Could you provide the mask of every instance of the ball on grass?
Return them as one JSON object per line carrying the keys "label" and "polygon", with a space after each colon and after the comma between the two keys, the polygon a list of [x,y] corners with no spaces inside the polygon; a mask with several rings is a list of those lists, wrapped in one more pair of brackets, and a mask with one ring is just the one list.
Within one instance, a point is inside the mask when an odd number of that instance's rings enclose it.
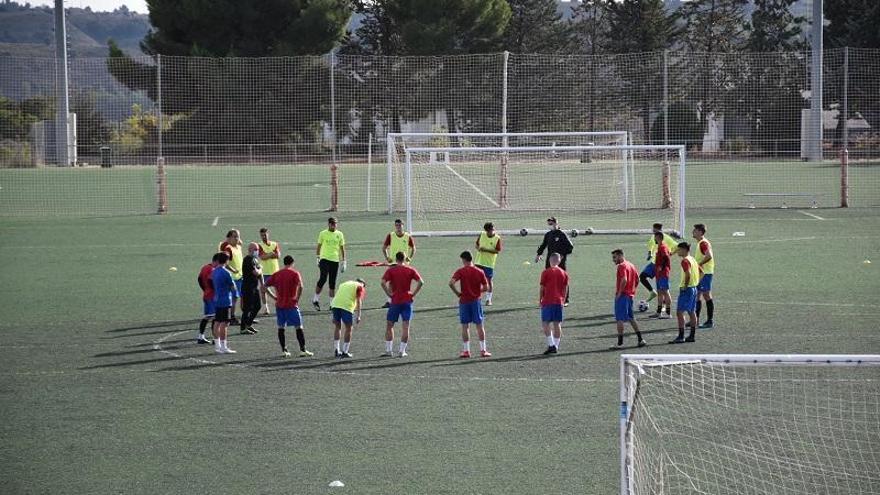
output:
{"label": "ball on grass", "polygon": [[575,229],[574,228],[571,232],[571,237],[577,237],[579,234],[577,230]]}
{"label": "ball on grass", "polygon": [[873,263],[869,260],[867,259],[863,261],[863,264],[867,264],[866,265]]}
{"label": "ball on grass", "polygon": [[528,233],[527,229],[523,228],[519,231],[520,235],[524,237],[528,235]]}
{"label": "ball on grass", "polygon": [[638,311],[641,312],[646,312],[649,308],[649,307],[648,303],[644,300],[640,300],[638,304]]}
{"label": "ball on grass", "polygon": [[169,268],[169,271],[174,272],[176,272],[178,270],[177,267],[173,266]]}

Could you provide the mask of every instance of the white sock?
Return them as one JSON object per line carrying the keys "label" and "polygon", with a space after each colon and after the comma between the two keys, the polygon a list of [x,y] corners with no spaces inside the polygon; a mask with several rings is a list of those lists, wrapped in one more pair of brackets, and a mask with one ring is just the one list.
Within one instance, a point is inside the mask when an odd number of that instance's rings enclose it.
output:
{"label": "white sock", "polygon": [[545,337],[546,338],[547,346],[553,346],[555,345],[555,341],[551,334]]}
{"label": "white sock", "polygon": [[407,343],[404,342],[400,342],[399,345],[399,352],[402,353],[406,351],[407,347]]}
{"label": "white sock", "polygon": [[320,297],[319,294],[314,294],[312,301],[314,302],[318,302]]}
{"label": "white sock", "polygon": [[491,301],[492,299],[492,292],[487,292],[486,295],[486,301]]}
{"label": "white sock", "polygon": [[386,300],[386,301],[389,305],[391,302],[391,297],[387,297]]}
{"label": "white sock", "polygon": [[344,342],[342,346],[342,349],[343,353],[348,353],[350,348],[350,342]]}
{"label": "white sock", "polygon": [[222,349],[228,349],[227,340],[221,340],[220,343]]}
{"label": "white sock", "polygon": [[220,339],[215,339],[214,342],[214,346],[216,350],[221,350],[222,348]]}
{"label": "white sock", "polygon": [[199,339],[203,339],[204,341],[205,337],[205,335],[202,331],[202,333],[199,333],[198,336]]}
{"label": "white sock", "polygon": [[467,342],[462,342],[462,351],[467,351],[468,353],[470,349],[469,342],[469,341],[465,341]]}
{"label": "white sock", "polygon": [[385,351],[388,353],[392,352],[393,348],[393,341],[385,341]]}
{"label": "white sock", "polygon": [[334,340],[334,347],[335,351],[339,352],[340,350],[340,340]]}
{"label": "white sock", "polygon": [[480,350],[482,351],[486,351],[487,349],[485,340],[480,340],[479,344],[480,346]]}
{"label": "white sock", "polygon": [[558,348],[560,343],[561,337],[559,338],[553,338],[554,344],[552,344]]}

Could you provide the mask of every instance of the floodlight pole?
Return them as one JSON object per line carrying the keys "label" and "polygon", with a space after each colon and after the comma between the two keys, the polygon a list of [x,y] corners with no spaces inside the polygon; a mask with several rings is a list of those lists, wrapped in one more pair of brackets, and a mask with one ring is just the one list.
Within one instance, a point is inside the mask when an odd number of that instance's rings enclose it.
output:
{"label": "floodlight pole", "polygon": [[823,0],[813,0],[811,47],[811,126],[807,127],[812,131],[808,137],[809,148],[808,159],[812,161],[820,161],[822,157],[822,148],[823,126],[822,118],[823,68]]}
{"label": "floodlight pole", "polygon": [[63,0],[54,0],[55,25],[56,61],[56,124],[55,128],[56,134],[56,161],[58,166],[69,166],[69,91],[66,28]]}

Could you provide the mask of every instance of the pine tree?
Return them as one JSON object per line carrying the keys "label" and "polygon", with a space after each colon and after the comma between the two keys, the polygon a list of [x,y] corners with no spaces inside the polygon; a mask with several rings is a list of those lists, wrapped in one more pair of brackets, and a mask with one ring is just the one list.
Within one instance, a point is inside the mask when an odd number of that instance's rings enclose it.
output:
{"label": "pine tree", "polygon": [[518,54],[539,53],[553,53],[566,51],[569,45],[568,28],[567,23],[562,20],[562,15],[558,10],[556,0],[508,0],[511,11],[511,17],[504,35],[503,44],[504,49]]}

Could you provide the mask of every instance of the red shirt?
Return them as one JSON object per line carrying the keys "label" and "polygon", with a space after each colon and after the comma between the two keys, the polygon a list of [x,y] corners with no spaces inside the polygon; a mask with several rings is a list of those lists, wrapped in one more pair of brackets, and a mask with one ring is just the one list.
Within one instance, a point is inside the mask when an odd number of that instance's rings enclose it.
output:
{"label": "red shirt", "polygon": [[667,245],[661,242],[658,246],[655,261],[655,273],[657,278],[668,278],[671,270],[671,254]]}
{"label": "red shirt", "polygon": [[482,292],[481,287],[489,283],[483,271],[475,266],[469,265],[458,269],[452,276],[452,280],[460,282],[460,303],[470,303],[479,300]]}
{"label": "red shirt", "polygon": [[567,273],[557,266],[548,268],[541,273],[540,284],[543,289],[543,296],[540,302],[541,306],[563,304],[565,299],[566,289],[569,282],[569,277]]}
{"label": "red shirt", "polygon": [[413,301],[413,297],[410,291],[412,281],[421,281],[422,278],[416,269],[405,265],[394,265],[386,270],[383,275],[382,280],[390,283],[392,293],[391,300],[391,304],[401,304],[408,303]]}
{"label": "red shirt", "polygon": [[266,285],[276,288],[276,308],[283,309],[291,309],[298,307],[297,288],[303,285],[299,272],[291,268],[284,267],[270,277]]}
{"label": "red shirt", "polygon": [[210,263],[203,266],[200,270],[198,277],[199,284],[203,292],[203,301],[212,301],[214,297],[214,289],[212,279],[213,265]]}
{"label": "red shirt", "polygon": [[[628,261],[624,261],[617,265],[617,289],[616,294],[625,296],[634,297],[639,280],[639,273],[633,264]],[[625,276],[626,280],[626,284],[622,286],[622,281]]]}

